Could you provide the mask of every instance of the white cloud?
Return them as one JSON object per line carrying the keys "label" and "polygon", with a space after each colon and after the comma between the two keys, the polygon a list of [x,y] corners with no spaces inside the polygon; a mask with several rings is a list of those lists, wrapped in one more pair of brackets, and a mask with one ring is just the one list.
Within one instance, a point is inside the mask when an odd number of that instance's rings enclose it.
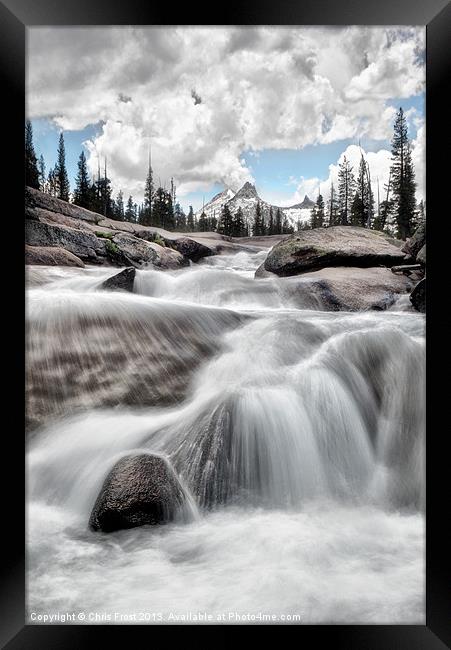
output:
{"label": "white cloud", "polygon": [[378,47],[367,53],[368,65],[357,75],[352,78],[345,92],[346,98],[351,101],[357,101],[369,97],[383,99],[387,97],[408,97],[418,94],[424,88],[424,68],[414,62],[418,60],[417,51],[419,46],[423,46],[423,40],[418,30],[412,28],[408,30],[388,30],[386,34],[387,42],[383,44],[379,43]]}
{"label": "white cloud", "polygon": [[388,99],[408,96],[421,91],[424,85],[424,64],[418,55],[424,48],[424,28],[351,27],[347,28],[285,27],[227,28],[220,27],[117,28],[30,28],[27,85],[28,112],[31,117],[49,117],[64,129],[75,130],[100,121],[104,122],[102,133],[89,145],[91,170],[97,169],[97,155],[107,156],[109,173],[114,185],[141,199],[147,161],[149,137],[152,141],[152,159],[157,178],[168,184],[173,175],[181,195],[219,182],[237,189],[245,180],[253,180],[251,171],[240,158],[243,151],[250,149],[256,152],[265,148],[296,148],[350,138],[386,139],[391,134],[394,109],[385,105]]}

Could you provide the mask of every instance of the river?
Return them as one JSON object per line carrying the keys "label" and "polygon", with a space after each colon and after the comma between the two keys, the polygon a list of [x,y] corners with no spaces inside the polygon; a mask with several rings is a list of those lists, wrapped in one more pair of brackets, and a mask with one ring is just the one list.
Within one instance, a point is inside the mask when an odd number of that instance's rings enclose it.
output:
{"label": "river", "polygon": [[[133,294],[99,291],[99,284],[118,270],[110,268],[31,267],[27,295],[27,396],[30,428],[27,445],[27,609],[30,622],[40,613],[80,612],[84,623],[125,623],[199,621],[231,623],[276,621],[306,623],[425,623],[424,418],[424,315],[408,311],[403,300],[386,312],[324,312],[293,300],[280,281],[252,277],[268,251],[262,250],[213,257],[180,271],[137,270]],[[189,499],[182,519],[160,527],[143,527],[106,534],[88,530],[89,515],[106,475],[118,459],[130,453],[150,451],[167,456],[178,473]]]}

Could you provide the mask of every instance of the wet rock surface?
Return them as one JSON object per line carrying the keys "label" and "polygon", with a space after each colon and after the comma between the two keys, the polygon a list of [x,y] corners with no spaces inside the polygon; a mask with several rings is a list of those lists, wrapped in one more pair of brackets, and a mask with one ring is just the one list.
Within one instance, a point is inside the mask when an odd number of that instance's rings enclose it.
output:
{"label": "wet rock surface", "polygon": [[159,456],[147,454],[132,456],[126,456],[116,463],[106,478],[92,511],[89,522],[90,528],[95,531],[111,532],[121,529],[126,529],[144,525],[155,525],[167,523],[175,518],[184,501],[184,493],[178,480],[167,460]]}
{"label": "wet rock surface", "polygon": [[136,271],[134,267],[129,267],[127,268],[104,281],[101,285],[102,289],[110,291],[124,291],[133,292],[134,280]]}

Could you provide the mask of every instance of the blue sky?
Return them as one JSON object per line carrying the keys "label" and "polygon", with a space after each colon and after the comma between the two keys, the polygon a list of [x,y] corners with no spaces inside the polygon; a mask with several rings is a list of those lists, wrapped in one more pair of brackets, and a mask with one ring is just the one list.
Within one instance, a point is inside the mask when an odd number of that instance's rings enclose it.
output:
{"label": "blue sky", "polygon": [[421,139],[424,135],[424,28],[160,28],[106,28],[30,28],[27,91],[28,114],[32,121],[36,152],[44,156],[47,172],[55,163],[60,130],[64,131],[68,174],[73,188],[79,154],[84,147],[92,173],[97,170],[97,156],[108,159],[108,171],[115,193],[120,189],[141,202],[147,168],[148,143],[151,136],[154,177],[168,184],[173,175],[181,204],[186,210],[191,203],[196,210],[226,186],[238,189],[246,180],[254,181],[262,199],[287,206],[331,182],[330,169],[344,152],[359,142],[366,153],[381,153],[374,158],[378,174],[383,177],[382,160],[386,166],[394,112],[401,105],[409,117],[409,136],[418,142],[415,156],[421,167]]}

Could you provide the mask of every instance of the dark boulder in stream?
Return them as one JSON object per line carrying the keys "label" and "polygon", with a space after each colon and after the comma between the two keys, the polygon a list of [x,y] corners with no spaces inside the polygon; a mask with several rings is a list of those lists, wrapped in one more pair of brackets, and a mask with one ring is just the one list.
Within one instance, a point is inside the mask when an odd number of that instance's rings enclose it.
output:
{"label": "dark boulder in stream", "polygon": [[128,267],[104,281],[100,286],[100,288],[109,291],[124,291],[133,292],[134,283],[135,275],[136,271],[134,267]]}
{"label": "dark boulder in stream", "polygon": [[414,308],[421,313],[425,313],[426,309],[426,280],[424,277],[415,287],[410,295],[410,300]]}
{"label": "dark boulder in stream", "polygon": [[144,525],[154,525],[166,523],[173,520],[183,506],[185,499],[183,490],[176,475],[167,461],[162,457],[154,455],[140,454],[140,455],[124,457],[116,463],[106,478],[92,511],[89,522],[90,528],[95,531],[111,532],[122,529],[126,529]]}

